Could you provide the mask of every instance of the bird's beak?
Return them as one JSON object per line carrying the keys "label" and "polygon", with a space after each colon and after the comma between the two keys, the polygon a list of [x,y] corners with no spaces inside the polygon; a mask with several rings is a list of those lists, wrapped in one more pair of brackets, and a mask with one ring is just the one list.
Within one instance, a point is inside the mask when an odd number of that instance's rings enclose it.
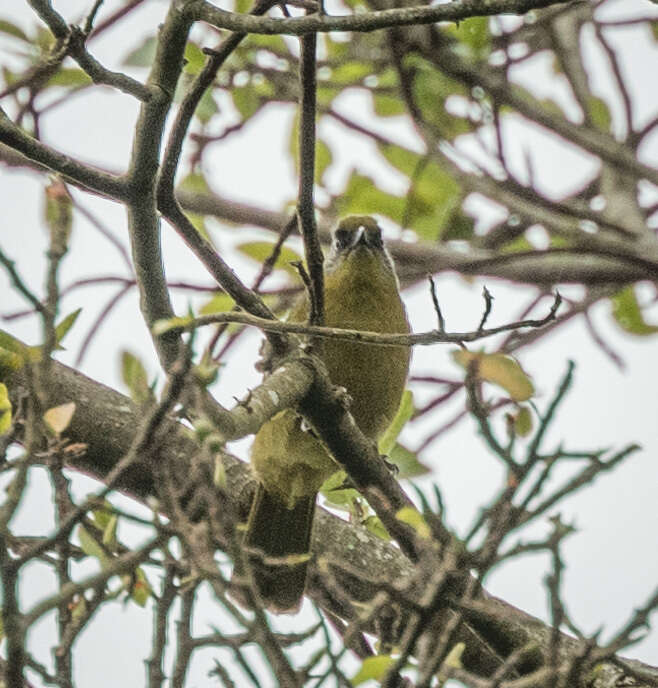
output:
{"label": "bird's beak", "polygon": [[363,226],[360,226],[355,233],[353,243],[353,247],[357,247],[360,244],[367,247],[367,237],[365,229]]}

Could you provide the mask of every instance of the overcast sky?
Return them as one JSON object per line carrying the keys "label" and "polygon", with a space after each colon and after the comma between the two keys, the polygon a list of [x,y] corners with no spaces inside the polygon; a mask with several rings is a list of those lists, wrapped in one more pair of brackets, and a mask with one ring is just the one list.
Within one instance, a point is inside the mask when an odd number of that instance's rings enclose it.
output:
{"label": "overcast sky", "polygon": [[[619,448],[636,441],[643,450],[558,508],[564,521],[575,524],[577,531],[565,544],[564,596],[569,613],[586,633],[604,627],[603,640],[618,629],[649,596],[658,582],[658,491],[658,424],[656,420],[656,337],[636,338],[624,334],[612,323],[609,306],[600,303],[591,314],[598,330],[627,363],[622,371],[593,343],[582,321],[573,322],[521,354],[521,362],[536,384],[538,407],[544,408],[571,358],[576,362],[575,382],[550,439],[576,449]],[[214,191],[275,210],[295,197],[296,183],[287,151],[291,109],[271,107],[247,126],[240,135],[214,147],[204,166]],[[114,95],[107,89],[94,89],[44,118],[43,139],[68,153],[119,171],[126,165],[137,108],[131,97]],[[79,641],[75,667],[79,685],[139,685],[149,651],[151,613],[132,604],[113,606],[94,619]],[[468,419],[423,454],[446,499],[448,524],[463,534],[479,509],[501,486],[502,470],[476,435],[475,424]],[[2,247],[30,285],[43,284],[46,240],[40,213],[44,179],[33,173],[0,167],[0,205],[3,209]],[[139,314],[136,293],[130,293],[104,325],[80,368],[91,377],[121,389],[118,355],[124,347],[140,355],[152,376],[159,374],[151,343]],[[510,120],[516,139],[509,152],[513,165],[523,165],[524,147],[530,146],[543,188],[558,196],[586,175],[591,163],[533,128]],[[528,612],[546,618],[547,594],[542,581],[548,570],[546,556],[520,558],[490,575],[487,589]],[[98,274],[127,274],[120,255],[78,214],[75,221],[71,250],[62,265],[61,286]],[[647,30],[637,27],[619,31],[614,44],[622,48],[638,109],[647,119],[658,110],[658,90],[645,86],[655,82],[658,51]],[[393,190],[402,190],[400,178],[377,159],[369,145],[331,124],[319,128],[338,159],[328,178],[333,191],[339,191],[351,166],[374,176]],[[449,329],[473,329],[481,314],[481,281],[466,281],[453,273],[438,277],[439,293]],[[153,0],[140,9],[131,31],[112,31],[92,45],[93,54],[110,68],[120,69],[120,57],[160,22],[167,3]],[[62,314],[83,306],[83,312],[58,359],[72,365],[84,336],[112,288],[78,289],[63,299]],[[44,472],[34,471],[28,495],[14,524],[17,531],[42,535],[51,525],[50,490]],[[224,371],[216,395],[226,404],[260,380],[253,368],[260,336],[250,332],[240,349],[240,359]],[[163,232],[167,278],[211,284],[209,276],[168,227]],[[414,350],[413,374],[457,374],[447,346],[437,346]],[[75,200],[97,213],[126,246],[125,212],[119,206],[73,189]],[[494,321],[499,324],[516,316],[524,291],[501,281],[485,281],[495,298]],[[414,331],[432,329],[435,320],[427,288],[417,287],[404,294]],[[24,605],[46,596],[54,581],[43,567],[32,566],[20,588]],[[523,78],[563,103],[568,96],[562,86],[545,77],[550,66],[537,61]],[[53,638],[52,620],[42,622],[30,636],[30,647],[47,663]],[[654,631],[627,654],[658,665],[658,632]],[[1,315],[26,307],[20,296],[9,290],[7,276],[0,271]],[[358,94],[347,94],[339,106],[371,125],[368,102]],[[610,16],[631,12],[646,15],[653,6],[644,0],[609,2]],[[32,318],[1,325],[31,343],[38,341],[36,321]],[[194,661],[188,685],[204,685],[211,662],[208,653]],[[10,18],[28,28],[35,23],[28,4],[13,0]],[[72,22],[90,3],[68,0],[52,4]],[[597,51],[589,50],[592,71],[605,95],[605,65]],[[224,250],[238,239],[267,235],[247,228],[232,235],[215,233]],[[411,424],[403,437],[411,448],[420,443],[428,426]],[[413,144],[413,134],[398,120],[388,123],[390,135]],[[218,622],[210,605],[194,619],[199,632]],[[235,266],[247,283],[259,267],[236,256]],[[643,152],[646,163],[658,161],[658,135]],[[76,494],[82,496],[94,488],[92,480],[75,477]],[[495,211],[476,203],[479,223],[487,224]],[[190,294],[175,293],[176,307],[185,311]],[[143,535],[125,527],[124,538],[136,541]],[[530,530],[524,538],[547,531],[547,522]],[[418,386],[415,396],[420,403],[430,391]],[[232,448],[246,458],[247,441]],[[108,14],[117,3],[106,2],[100,16]],[[8,59],[2,51],[9,43],[0,42],[0,65]],[[649,297],[654,293],[647,286],[642,293]],[[446,409],[444,419],[458,408]]]}

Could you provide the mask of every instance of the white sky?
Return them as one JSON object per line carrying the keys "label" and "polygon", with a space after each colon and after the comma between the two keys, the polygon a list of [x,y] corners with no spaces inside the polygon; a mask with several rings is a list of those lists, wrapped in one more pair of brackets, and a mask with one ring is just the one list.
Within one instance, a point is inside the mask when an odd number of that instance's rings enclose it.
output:
{"label": "white sky", "polygon": [[[574,449],[619,448],[636,441],[643,450],[556,509],[579,530],[565,544],[564,598],[574,621],[587,633],[604,627],[604,641],[646,600],[658,581],[657,451],[655,338],[628,337],[612,324],[608,305],[599,304],[592,317],[602,335],[627,362],[626,371],[619,371],[591,340],[581,322],[571,323],[519,356],[539,391],[537,403],[543,409],[565,369],[567,359],[576,360],[575,383],[549,439]],[[295,197],[296,184],[287,154],[291,109],[269,108],[245,128],[244,134],[215,147],[205,167],[215,191],[276,210]],[[91,96],[78,97],[44,119],[44,138],[69,153],[119,170],[125,167],[137,107],[129,97],[112,95],[108,89],[94,89]],[[94,619],[77,644],[76,677],[80,685],[136,685],[142,680],[150,639],[151,611],[115,604]],[[423,460],[433,467],[446,502],[449,524],[463,534],[480,506],[499,489],[502,472],[476,434],[474,423],[468,420],[427,450]],[[29,284],[43,284],[46,239],[41,220],[42,180],[35,174],[0,167],[0,200],[4,223],[0,242]],[[152,347],[138,311],[136,293],[131,293],[116,309],[89,352],[81,369],[91,377],[119,388],[118,352],[125,347],[140,355],[153,376],[158,372]],[[546,556],[523,557],[489,576],[487,589],[530,613],[546,617],[548,598],[542,581],[548,570]],[[569,187],[588,165],[533,128],[517,126],[510,155],[520,165],[524,146],[531,147],[535,168],[541,171],[544,188],[552,193]],[[76,218],[71,250],[62,267],[61,285],[97,274],[124,274],[119,255],[80,217]],[[628,76],[633,81],[641,118],[657,112],[656,88],[647,89],[656,65],[656,45],[642,28],[620,30],[614,44],[623,47]],[[383,180],[391,189],[399,188],[400,178],[382,165],[369,145],[329,124],[320,129],[339,159],[329,178],[333,189],[339,191],[350,165]],[[469,283],[453,273],[438,277],[439,294],[450,330],[475,327],[481,312],[481,282]],[[62,314],[82,306],[83,312],[58,359],[72,364],[80,341],[113,288],[80,289],[64,299]],[[223,372],[218,398],[226,404],[259,381],[253,368],[259,337],[254,332],[242,341],[240,362]],[[27,499],[14,523],[17,531],[42,534],[53,510],[46,503],[50,490],[43,473],[34,473]],[[163,233],[167,277],[209,283],[206,272],[167,226]],[[496,298],[493,318],[498,324],[514,317],[527,291],[500,281],[486,280]],[[414,351],[413,373],[456,375],[447,347],[437,346]],[[120,40],[114,31],[93,44],[92,53],[111,68],[120,68],[119,57],[139,41],[139,30]],[[123,242],[127,242],[124,212],[119,206],[73,190],[76,199],[95,211]],[[428,290],[418,287],[404,295],[415,331],[435,326]],[[23,604],[42,598],[53,584],[41,567],[33,567],[22,583]],[[30,635],[30,647],[47,663],[53,638],[51,621],[44,621]],[[138,11],[144,36],[161,20],[166,3],[153,1]],[[658,634],[655,630],[627,654],[658,664]],[[5,272],[0,272],[1,313],[23,308],[24,302],[8,288]],[[194,661],[188,685],[205,685],[212,658],[206,653]],[[643,0],[609,3],[610,17],[621,11],[647,15],[652,6]],[[360,95],[344,95],[340,105],[369,124],[367,104]],[[39,340],[33,320],[10,322],[9,330],[31,342]],[[52,4],[72,22],[89,3],[68,0]],[[207,632],[218,619],[210,606],[196,616],[197,631]],[[32,13],[25,3],[13,2],[11,20],[32,24]],[[215,234],[222,247],[262,233],[242,229],[234,236]],[[258,267],[238,258],[234,264],[247,283]],[[411,425],[404,433],[410,447],[420,442],[423,428]],[[533,87],[550,84],[537,78],[546,66],[539,64],[527,75]],[[75,479],[76,493],[81,496],[94,488],[91,480]],[[649,163],[658,160],[658,136],[643,154]],[[397,120],[388,123],[392,136],[411,138]],[[175,293],[176,308],[186,309],[188,294]],[[602,67],[601,57],[590,51],[595,72]],[[546,524],[533,528],[523,539],[545,532]],[[126,541],[140,535],[125,528]],[[565,93],[559,89],[549,94],[557,99]],[[427,390],[418,389],[417,398],[427,397]],[[605,79],[595,80],[605,94]],[[235,446],[243,455],[247,442]]]}

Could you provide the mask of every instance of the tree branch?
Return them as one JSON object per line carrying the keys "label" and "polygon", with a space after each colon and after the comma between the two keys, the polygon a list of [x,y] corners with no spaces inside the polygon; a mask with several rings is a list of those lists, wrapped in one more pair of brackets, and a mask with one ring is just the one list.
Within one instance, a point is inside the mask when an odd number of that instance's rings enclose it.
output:
{"label": "tree branch", "polygon": [[193,20],[204,21],[217,27],[246,33],[296,35],[337,31],[367,32],[393,27],[436,23],[442,21],[456,22],[474,16],[490,16],[500,14],[523,14],[529,11],[563,3],[552,0],[466,0],[438,5],[406,7],[352,15],[334,16],[322,14],[314,14],[298,18],[257,18],[222,10],[204,0],[192,0],[186,10]]}

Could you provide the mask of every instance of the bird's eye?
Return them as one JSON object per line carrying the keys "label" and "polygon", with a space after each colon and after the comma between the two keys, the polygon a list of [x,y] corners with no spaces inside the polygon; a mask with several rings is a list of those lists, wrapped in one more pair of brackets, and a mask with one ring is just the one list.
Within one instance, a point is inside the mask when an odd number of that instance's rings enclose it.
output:
{"label": "bird's eye", "polygon": [[350,241],[350,230],[340,228],[335,231],[334,238],[337,247],[342,248],[346,247]]}
{"label": "bird's eye", "polygon": [[368,233],[369,243],[374,247],[379,247],[383,245],[383,242],[381,229],[377,224],[373,227],[369,228]]}

